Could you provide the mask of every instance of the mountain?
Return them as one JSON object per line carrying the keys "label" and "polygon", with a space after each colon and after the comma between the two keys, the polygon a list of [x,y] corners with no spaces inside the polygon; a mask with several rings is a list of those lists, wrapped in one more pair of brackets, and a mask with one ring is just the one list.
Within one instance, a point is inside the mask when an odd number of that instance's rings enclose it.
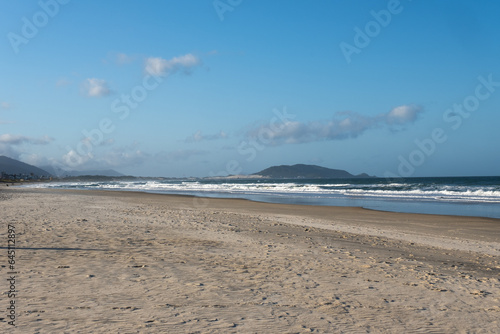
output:
{"label": "mountain", "polygon": [[27,175],[31,175],[32,172],[36,176],[40,177],[41,176],[51,176],[50,173],[40,168],[22,162],[5,156],[0,156],[0,172],[13,175],[13,174],[20,175],[18,174]]}
{"label": "mountain", "polygon": [[45,166],[40,166],[39,168],[48,172],[52,175],[58,177],[62,176],[63,175],[67,172],[61,168],[56,166],[47,165]]}
{"label": "mountain", "polygon": [[291,166],[289,165],[273,166],[256,173],[252,174],[271,178],[306,178],[310,179],[319,178],[367,178],[372,177],[367,174],[354,175],[344,170],[332,169],[314,165],[297,164]]}
{"label": "mountain", "polygon": [[82,171],[72,170],[68,171],[56,166],[42,166],[41,168],[48,171],[53,175],[59,177],[63,177],[70,176],[68,177],[81,176],[100,176],[115,177],[124,176],[124,175],[112,169],[102,170],[90,170]]}

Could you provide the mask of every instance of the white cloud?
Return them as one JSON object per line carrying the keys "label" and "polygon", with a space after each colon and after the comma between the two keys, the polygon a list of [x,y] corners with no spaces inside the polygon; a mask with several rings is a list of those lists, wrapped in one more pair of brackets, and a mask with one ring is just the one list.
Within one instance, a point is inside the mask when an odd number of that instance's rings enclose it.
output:
{"label": "white cloud", "polygon": [[57,161],[55,161],[55,159],[46,157],[36,153],[30,153],[28,154],[22,154],[22,161],[29,164],[40,167],[41,166],[54,165],[58,165]]}
{"label": "white cloud", "polygon": [[4,155],[10,157],[14,159],[23,160],[20,158],[26,154],[24,151],[26,147],[22,145],[47,145],[51,143],[54,139],[47,136],[43,136],[39,138],[36,138],[18,135],[6,134],[2,134],[0,137],[0,155]]}
{"label": "white cloud", "polygon": [[246,137],[266,144],[273,145],[301,143],[329,140],[339,140],[358,137],[370,129],[384,127],[391,129],[397,129],[397,127],[415,122],[418,118],[418,114],[422,112],[422,108],[414,105],[404,105],[395,108],[386,113],[381,114],[373,117],[364,116],[354,112],[344,112],[336,113],[332,119],[327,120],[307,122],[287,121],[272,126],[266,125],[259,126],[247,132]]}
{"label": "white cloud", "polygon": [[387,115],[387,122],[390,124],[401,124],[410,123],[414,122],[417,118],[419,113],[422,112],[422,108],[418,106],[414,105],[403,105],[395,108],[390,111]]}
{"label": "white cloud", "polygon": [[83,166],[94,157],[90,153],[86,155],[81,155],[74,150],[71,150],[62,156],[62,161],[65,166],[69,166],[71,168],[75,168]]}
{"label": "white cloud", "polygon": [[178,71],[182,71],[186,74],[189,74],[193,68],[201,63],[200,59],[192,54],[186,54],[186,55],[175,57],[169,60],[157,57],[151,57],[146,59],[145,64],[145,69],[144,69],[146,73],[155,76],[164,76],[172,74]]}
{"label": "white cloud", "polygon": [[33,145],[44,145],[48,144],[54,140],[53,138],[47,136],[43,136],[39,138],[34,138],[25,136],[8,134],[2,134],[4,135],[0,135],[0,143],[10,145],[35,144]]}
{"label": "white cloud", "polygon": [[11,158],[14,159],[19,159],[21,152],[13,146],[12,145],[4,144],[0,142],[0,155],[6,156]]}
{"label": "white cloud", "polygon": [[203,135],[201,131],[199,129],[196,133],[191,136],[187,137],[184,141],[184,142],[189,143],[199,142],[209,140],[214,140],[227,138],[227,134],[225,132],[221,131],[219,133],[211,135]]}
{"label": "white cloud", "polygon": [[83,94],[89,97],[100,97],[109,95],[111,92],[106,81],[102,79],[93,78],[89,78],[84,81],[82,85]]}
{"label": "white cloud", "polygon": [[62,158],[62,163],[71,169],[80,169],[84,170],[93,169],[103,169],[125,167],[137,165],[141,164],[149,158],[149,154],[132,147],[123,147],[106,151],[94,152],[83,155],[74,150],[68,151]]}

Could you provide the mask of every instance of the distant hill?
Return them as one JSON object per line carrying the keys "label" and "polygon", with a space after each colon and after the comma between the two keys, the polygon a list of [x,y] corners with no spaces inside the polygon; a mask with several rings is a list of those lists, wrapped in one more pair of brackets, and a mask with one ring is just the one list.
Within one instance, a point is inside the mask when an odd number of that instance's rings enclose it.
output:
{"label": "distant hill", "polygon": [[41,168],[48,171],[53,175],[58,177],[62,177],[87,176],[100,176],[115,177],[124,176],[124,175],[112,169],[102,170],[92,170],[80,171],[72,170],[68,171],[56,166],[42,166]]}
{"label": "distant hill", "polygon": [[40,168],[47,171],[48,172],[52,175],[58,177],[64,174],[66,171],[58,167],[54,166],[46,165],[47,166],[42,166],[38,167]]}
{"label": "distant hill", "polygon": [[367,178],[372,177],[367,174],[354,175],[344,170],[332,169],[314,165],[297,164],[295,165],[289,165],[273,166],[251,175],[256,175],[273,178],[309,178],[313,179],[316,178]]}
{"label": "distant hill", "polygon": [[21,174],[24,175],[31,175],[32,172],[34,176],[42,177],[40,176],[46,176],[48,177],[52,175],[44,170],[35,166],[27,164],[17,160],[4,156],[0,156],[0,173],[4,172],[3,173],[12,175],[16,174],[17,175]]}

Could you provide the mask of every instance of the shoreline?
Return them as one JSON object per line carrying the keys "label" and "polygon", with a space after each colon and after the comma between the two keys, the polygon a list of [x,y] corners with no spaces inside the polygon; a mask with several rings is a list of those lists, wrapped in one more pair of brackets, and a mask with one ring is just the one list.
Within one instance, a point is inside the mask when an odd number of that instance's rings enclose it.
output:
{"label": "shoreline", "polygon": [[[217,332],[430,332],[498,332],[500,307],[500,219],[394,213],[347,207],[330,207],[265,203],[239,199],[221,199],[122,191],[11,188],[0,191],[1,223],[15,226],[20,291],[16,301],[18,315],[17,328],[24,332]],[[6,320],[0,320],[0,326],[7,326]],[[7,275],[2,266],[0,275]]]}
{"label": "shoreline", "polygon": [[[496,217],[484,215],[485,216],[470,214],[455,214],[430,212],[404,211],[387,209],[373,208],[362,206],[339,205],[323,204],[314,204],[295,202],[297,203],[292,203],[272,201],[268,201],[243,197],[217,196],[208,196],[188,194],[178,193],[168,193],[157,191],[133,190],[120,190],[98,189],[70,189],[58,188],[60,189],[52,188],[31,188],[27,187],[25,188],[32,189],[68,190],[95,191],[128,192],[150,194],[172,196],[183,196],[204,199],[211,199],[246,200],[258,203],[264,203],[282,205],[293,205],[318,207],[353,208],[358,208],[366,210],[370,210],[380,212],[410,214],[432,215],[439,216],[449,216],[473,218],[479,218],[499,220],[500,222],[500,217]],[[428,203],[428,205],[475,205],[482,204],[473,202],[471,203],[464,203],[460,204],[454,203]],[[16,188],[24,188],[22,184],[11,185]],[[397,206],[403,206],[408,203],[402,201]],[[391,200],[381,200],[391,204]],[[494,205],[489,203],[484,203],[487,205]],[[396,206],[395,203],[391,206]],[[38,182],[34,182],[35,185]],[[367,203],[371,200],[370,198]]]}
{"label": "shoreline", "polygon": [[[500,256],[500,219],[497,218],[413,213],[398,212],[377,210],[360,207],[270,203],[241,198],[225,198],[203,197],[192,195],[158,193],[138,191],[71,189],[29,189],[17,188],[41,192],[95,196],[115,197],[136,200],[140,198],[147,200],[156,199],[161,202],[163,198],[193,209],[224,209],[253,214],[270,215],[290,224],[297,224],[296,219],[290,219],[290,216],[299,217],[311,220],[304,225],[329,230],[335,230],[343,232],[360,233],[372,236],[389,236],[402,240],[421,243],[431,246],[444,246],[451,249],[460,250],[485,252],[490,255]],[[406,222],[406,224],[394,225],[398,222]]]}

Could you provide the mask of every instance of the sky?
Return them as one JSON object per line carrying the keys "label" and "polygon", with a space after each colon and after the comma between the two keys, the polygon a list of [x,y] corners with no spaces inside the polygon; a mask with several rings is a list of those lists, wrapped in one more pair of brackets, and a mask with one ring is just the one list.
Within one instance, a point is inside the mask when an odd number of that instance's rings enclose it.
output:
{"label": "sky", "polygon": [[126,0],[90,1],[63,0],[19,1],[0,0],[0,154],[39,166],[50,165],[69,170],[114,169],[126,175],[177,177],[250,174],[274,165],[309,164],[385,177],[456,176],[481,176],[500,175],[500,42],[500,3],[495,1],[426,0],[354,1],[259,0],[137,1]]}

